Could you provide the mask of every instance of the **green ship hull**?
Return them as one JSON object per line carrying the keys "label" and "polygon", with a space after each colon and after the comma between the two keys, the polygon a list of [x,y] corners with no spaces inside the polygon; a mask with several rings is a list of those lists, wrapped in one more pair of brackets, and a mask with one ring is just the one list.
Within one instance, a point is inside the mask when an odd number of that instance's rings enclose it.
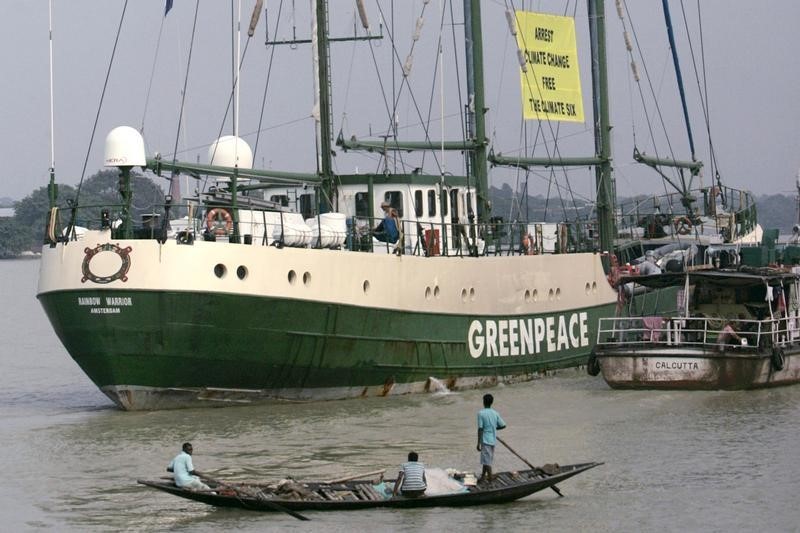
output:
{"label": "green ship hull", "polygon": [[[41,302],[65,348],[93,382],[123,409],[181,407],[196,402],[249,402],[272,398],[306,400],[392,394],[437,389],[439,381],[452,390],[529,379],[543,372],[584,364],[595,340],[598,317],[613,315],[613,306],[603,306],[557,315],[551,319],[550,340],[547,334],[547,316],[504,317],[500,322],[530,322],[532,332],[538,319],[545,326],[545,338],[527,340],[500,332],[490,348],[485,335],[469,331],[472,323],[496,322],[498,318],[407,312],[273,298],[223,294],[140,291],[88,291],[52,292],[40,295]],[[566,343],[557,344],[559,316],[568,336]],[[588,345],[581,345],[578,318],[583,318]],[[472,353],[482,341],[487,346],[477,358]],[[553,353],[546,352],[548,340],[561,348]],[[526,343],[541,350],[546,353],[527,353]]]}

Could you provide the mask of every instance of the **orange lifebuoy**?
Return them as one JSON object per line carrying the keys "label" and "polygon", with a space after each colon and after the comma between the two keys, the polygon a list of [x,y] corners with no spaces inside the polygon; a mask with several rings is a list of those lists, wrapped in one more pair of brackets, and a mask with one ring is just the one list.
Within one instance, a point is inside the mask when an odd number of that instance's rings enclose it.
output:
{"label": "orange lifebuoy", "polygon": [[627,264],[618,267],[618,271],[621,276],[634,276],[639,274],[639,270],[638,266]]}
{"label": "orange lifebuoy", "polygon": [[222,236],[227,235],[231,232],[233,225],[233,220],[229,210],[222,208],[214,208],[209,210],[206,216],[206,224],[208,231],[217,236]]}
{"label": "orange lifebuoy", "polygon": [[687,216],[682,216],[675,219],[674,223],[675,231],[680,235],[688,235],[691,231],[693,226],[692,222]]}

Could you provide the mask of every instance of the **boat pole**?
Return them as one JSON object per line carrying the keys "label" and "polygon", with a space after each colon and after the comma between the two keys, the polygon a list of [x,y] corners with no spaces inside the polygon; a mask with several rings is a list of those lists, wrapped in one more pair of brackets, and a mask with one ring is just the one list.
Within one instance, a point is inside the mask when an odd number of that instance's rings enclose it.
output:
{"label": "boat pole", "polygon": [[50,109],[50,157],[49,180],[47,188],[49,204],[48,217],[45,233],[47,243],[54,247],[56,240],[55,233],[55,229],[51,230],[56,224],[57,208],[56,210],[57,194],[57,185],[55,181],[54,126],[54,96],[53,67],[53,11],[52,0],[48,3],[49,21],[49,87]]}
{"label": "boat pole", "polygon": [[[496,436],[497,441],[499,441],[504,446],[513,454],[524,462],[528,466],[535,471],[541,471],[541,469],[536,467],[528,461],[518,453],[509,445],[502,439],[498,436]],[[559,497],[564,497],[560,490],[556,485],[551,485],[550,487],[553,491],[557,493]]]}
{"label": "boat pole", "polygon": [[235,165],[230,184],[231,192],[231,212],[233,223],[232,234],[229,239],[229,242],[240,243],[238,203],[237,198],[239,193],[238,188],[239,166],[239,93],[241,69],[241,55],[240,51],[241,39],[241,0],[238,0],[237,5],[236,37],[235,44],[235,60],[233,102],[233,117],[234,157]]}
{"label": "boat pole", "polygon": [[54,89],[53,74],[53,47],[52,0],[49,3],[49,58],[50,120],[50,162],[48,191],[49,205],[51,212],[49,216],[53,216],[52,209],[56,204],[56,198],[57,194],[56,189],[55,179],[54,128],[54,100],[53,93]]}

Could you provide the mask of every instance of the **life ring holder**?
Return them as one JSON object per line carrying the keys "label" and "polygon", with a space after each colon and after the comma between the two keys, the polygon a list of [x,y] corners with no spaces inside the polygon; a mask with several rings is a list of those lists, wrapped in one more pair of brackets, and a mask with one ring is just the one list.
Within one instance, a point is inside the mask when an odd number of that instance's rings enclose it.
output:
{"label": "life ring holder", "polygon": [[692,230],[693,225],[691,220],[686,216],[680,216],[675,219],[674,223],[674,227],[677,234],[682,235],[688,235]]}
{"label": "life ring holder", "polygon": [[[99,244],[94,248],[84,248],[85,255],[82,265],[82,274],[81,283],[85,283],[87,280],[97,284],[107,284],[117,280],[124,282],[128,280],[127,274],[131,265],[130,255],[132,247],[121,248],[118,244],[106,243]],[[109,275],[97,275],[91,269],[91,262],[94,257],[103,252],[111,252],[117,255],[120,261],[120,265],[116,272]]]}
{"label": "life ring holder", "polygon": [[218,207],[209,210],[206,216],[206,227],[209,232],[217,236],[224,236],[231,233],[233,226],[233,219],[229,211],[224,208]]}

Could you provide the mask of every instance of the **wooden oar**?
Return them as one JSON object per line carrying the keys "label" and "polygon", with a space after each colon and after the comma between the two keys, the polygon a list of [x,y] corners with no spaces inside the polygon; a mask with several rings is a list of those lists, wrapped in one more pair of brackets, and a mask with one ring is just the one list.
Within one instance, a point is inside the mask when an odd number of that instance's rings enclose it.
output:
{"label": "wooden oar", "polygon": [[[299,520],[309,521],[309,518],[297,512],[287,508],[266,498],[262,497],[256,496],[258,500],[274,510],[288,514]],[[238,495],[244,495],[252,498],[252,494],[248,494],[233,486],[214,479],[202,474],[195,472],[199,477],[220,487],[229,489],[233,491]]]}
{"label": "wooden oar", "polygon": [[348,476],[348,477],[339,478],[332,480],[326,482],[332,484],[342,483],[348,481],[354,480],[385,473],[387,469],[381,469],[361,474]]}
{"label": "wooden oar", "polygon": [[[525,463],[529,467],[534,470],[541,470],[533,465],[518,453],[508,444],[503,440],[500,437],[496,436],[496,440],[502,444],[513,454]],[[549,487],[561,497],[564,497],[560,490],[556,485],[552,485]]]}

